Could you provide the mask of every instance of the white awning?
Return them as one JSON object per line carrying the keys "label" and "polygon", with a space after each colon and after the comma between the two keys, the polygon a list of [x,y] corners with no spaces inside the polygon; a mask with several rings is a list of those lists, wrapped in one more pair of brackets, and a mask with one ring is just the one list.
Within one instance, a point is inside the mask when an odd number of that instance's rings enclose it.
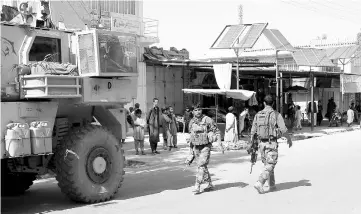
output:
{"label": "white awning", "polygon": [[224,95],[227,97],[235,99],[245,100],[249,100],[255,93],[254,91],[242,90],[230,90],[212,89],[182,89],[184,93],[192,93],[199,94],[207,96],[216,95],[214,94]]}

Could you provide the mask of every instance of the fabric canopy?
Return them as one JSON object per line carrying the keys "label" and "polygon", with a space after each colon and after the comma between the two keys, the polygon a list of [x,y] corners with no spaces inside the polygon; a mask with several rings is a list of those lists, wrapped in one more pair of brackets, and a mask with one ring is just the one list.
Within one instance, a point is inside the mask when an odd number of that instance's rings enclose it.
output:
{"label": "fabric canopy", "polygon": [[254,91],[242,90],[233,90],[215,89],[183,89],[183,92],[186,93],[194,93],[203,95],[207,96],[216,95],[214,94],[224,95],[227,97],[235,99],[245,100],[249,100],[255,93]]}
{"label": "fabric canopy", "polygon": [[229,90],[231,86],[232,67],[232,64],[230,63],[226,63],[228,64],[214,64],[213,66],[215,77],[217,84],[220,89]]}

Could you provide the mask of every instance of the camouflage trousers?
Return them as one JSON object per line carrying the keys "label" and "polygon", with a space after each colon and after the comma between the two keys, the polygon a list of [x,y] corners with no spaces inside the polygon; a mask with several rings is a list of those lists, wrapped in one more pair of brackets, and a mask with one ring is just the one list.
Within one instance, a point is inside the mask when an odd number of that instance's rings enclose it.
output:
{"label": "camouflage trousers", "polygon": [[276,142],[261,142],[259,147],[260,149],[262,162],[264,163],[264,167],[262,172],[259,177],[259,181],[261,184],[265,184],[265,183],[268,179],[269,185],[270,187],[275,185],[275,181],[274,170],[278,160],[278,143]]}
{"label": "camouflage trousers", "polygon": [[210,158],[211,144],[209,143],[210,144],[202,145],[197,145],[193,147],[193,151],[196,159],[197,159],[197,169],[196,180],[195,184],[198,185],[202,184],[203,183],[210,183],[211,181],[211,177],[207,167]]}

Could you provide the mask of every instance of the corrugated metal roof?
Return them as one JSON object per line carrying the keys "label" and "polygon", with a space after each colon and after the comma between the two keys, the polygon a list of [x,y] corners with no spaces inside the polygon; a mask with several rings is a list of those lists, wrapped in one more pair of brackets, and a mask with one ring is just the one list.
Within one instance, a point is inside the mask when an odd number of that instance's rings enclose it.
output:
{"label": "corrugated metal roof", "polygon": [[295,52],[292,53],[293,57],[296,62],[297,66],[305,66],[318,67],[329,66],[331,67],[335,66],[328,57],[326,51],[321,49],[304,48],[302,49],[295,49]]}
{"label": "corrugated metal roof", "polygon": [[340,47],[330,48],[326,49],[327,55],[331,60],[338,59],[345,59],[352,58],[352,57],[355,53],[360,47],[359,45],[351,45],[353,46],[348,46]]}
{"label": "corrugated metal roof", "polygon": [[211,49],[230,49],[235,48],[239,49],[252,48],[268,24],[269,23],[258,23],[256,24],[231,25],[229,25],[225,26],[225,27],[221,33],[211,47]]}
{"label": "corrugated metal roof", "polygon": [[290,43],[283,35],[279,30],[275,29],[266,29],[262,32],[271,43],[276,50],[285,51],[293,51],[294,49],[294,48]]}

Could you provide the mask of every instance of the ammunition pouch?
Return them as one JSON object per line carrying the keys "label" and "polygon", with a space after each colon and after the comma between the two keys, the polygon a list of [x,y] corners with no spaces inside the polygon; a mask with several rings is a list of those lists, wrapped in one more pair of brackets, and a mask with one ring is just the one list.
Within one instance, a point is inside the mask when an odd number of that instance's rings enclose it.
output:
{"label": "ammunition pouch", "polygon": [[191,135],[190,139],[193,145],[205,145],[209,143],[208,140],[208,134],[203,132],[204,133],[191,133]]}

